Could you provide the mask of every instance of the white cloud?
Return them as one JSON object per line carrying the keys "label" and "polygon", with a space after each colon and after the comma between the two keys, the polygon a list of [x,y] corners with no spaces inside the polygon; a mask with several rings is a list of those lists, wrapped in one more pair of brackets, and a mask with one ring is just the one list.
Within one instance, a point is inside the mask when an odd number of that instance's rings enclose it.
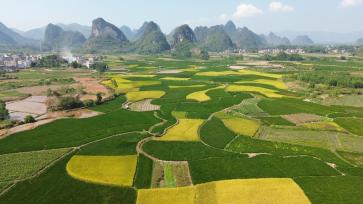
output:
{"label": "white cloud", "polygon": [[350,7],[358,5],[363,3],[363,0],[342,0],[340,5],[342,6],[340,7]]}
{"label": "white cloud", "polygon": [[290,12],[294,11],[294,7],[293,7],[289,5],[284,4],[281,2],[274,1],[276,2],[271,2],[269,6],[269,10],[275,12]]}
{"label": "white cloud", "polygon": [[264,12],[255,6],[251,4],[240,4],[237,8],[234,14],[233,13],[233,17],[237,18],[250,17],[256,16],[261,14]]}
{"label": "white cloud", "polygon": [[219,17],[220,20],[224,21],[229,19],[228,15],[224,14],[221,14]]}

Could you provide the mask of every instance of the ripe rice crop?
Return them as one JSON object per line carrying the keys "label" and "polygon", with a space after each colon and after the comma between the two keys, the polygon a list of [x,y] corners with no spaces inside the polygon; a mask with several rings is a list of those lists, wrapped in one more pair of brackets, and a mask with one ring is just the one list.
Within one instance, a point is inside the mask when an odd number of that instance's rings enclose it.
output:
{"label": "ripe rice crop", "polygon": [[195,187],[191,186],[190,187],[168,188],[150,189],[146,189],[138,190],[137,202],[135,203],[140,204],[158,204],[162,203],[183,204],[194,204],[195,202]]}
{"label": "ripe rice crop", "polygon": [[188,85],[184,86],[169,86],[170,89],[174,89],[185,88],[199,88],[207,86],[205,85]]}
{"label": "ripe rice crop", "polygon": [[126,95],[128,101],[133,102],[140,101],[146,99],[154,99],[161,98],[166,93],[163,91],[137,91],[135,92],[128,92]]}
{"label": "ripe rice crop", "polygon": [[160,79],[162,80],[177,81],[186,81],[190,80],[190,78],[186,78],[174,77],[165,77]]}
{"label": "ripe rice crop", "polygon": [[186,96],[186,99],[191,100],[195,100],[199,102],[203,102],[208,101],[211,99],[207,94],[207,92],[218,89],[223,89],[224,87],[225,86],[220,86],[218,87],[209,89],[202,91],[195,92],[190,94]]}
{"label": "ripe rice crop", "polygon": [[[133,81],[128,79],[124,79],[128,77],[123,76],[116,76],[109,80],[103,81],[102,84],[108,87],[113,89],[118,93],[126,93],[132,91],[138,91],[140,87],[147,86],[159,85],[162,83],[159,81]],[[139,75],[131,75],[129,77],[142,77]],[[144,77],[149,76],[149,75],[145,75]],[[150,76],[154,76],[152,75],[150,75]]]}
{"label": "ripe rice crop", "polygon": [[259,129],[260,125],[257,121],[245,118],[238,117],[232,116],[227,115],[223,113],[219,113],[218,112],[217,117],[221,119],[225,126],[232,131],[237,134],[245,136],[249,136],[253,137]]}
{"label": "ripe rice crop", "polygon": [[296,203],[311,203],[299,186],[291,179],[286,178],[280,179],[268,178],[266,179],[246,179],[226,180],[207,183],[194,186],[177,188],[157,189],[151,189],[139,190],[138,193],[137,204],[150,203],[150,204],[163,203],[179,203],[192,204],[196,203],[205,204],[215,203],[219,204],[226,203],[289,203],[293,202]]}
{"label": "ripe rice crop", "polygon": [[243,69],[244,70],[239,70],[238,72],[243,75],[255,75],[260,76],[273,78],[280,79],[282,78],[282,75],[280,74],[276,74],[266,73],[255,71]]}
{"label": "ripe rice crop", "polygon": [[71,158],[67,165],[66,169],[68,174],[74,178],[80,180],[93,183],[110,185],[121,186],[132,186],[133,182],[133,178],[135,173],[137,161],[137,155],[121,156],[88,156],[76,155]]}
{"label": "ripe rice crop", "polygon": [[159,138],[157,138],[157,140],[166,141],[199,141],[199,139],[198,130],[204,121],[200,119],[179,119],[179,123],[175,126],[168,130],[168,132],[163,136]]}
{"label": "ripe rice crop", "polygon": [[226,91],[231,92],[255,92],[263,95],[267,97],[274,98],[281,98],[285,96],[277,93],[278,91],[273,90],[265,88],[252,86],[233,85],[231,85],[226,88]]}
{"label": "ripe rice crop", "polygon": [[248,83],[259,84],[270,85],[275,87],[279,89],[285,90],[289,89],[288,88],[285,83],[281,82],[283,81],[274,80],[260,79],[256,79],[258,80],[250,81],[245,81],[235,82],[239,84]]}
{"label": "ripe rice crop", "polygon": [[332,121],[321,121],[323,122],[319,122],[307,123],[303,124],[300,126],[310,129],[323,130],[334,131],[345,132],[345,129],[339,126],[339,125]]}
{"label": "ripe rice crop", "polygon": [[211,71],[207,72],[200,72],[195,75],[198,76],[207,76],[211,77],[222,76],[239,75],[241,75],[237,72],[233,71],[224,71],[218,72],[214,71]]}

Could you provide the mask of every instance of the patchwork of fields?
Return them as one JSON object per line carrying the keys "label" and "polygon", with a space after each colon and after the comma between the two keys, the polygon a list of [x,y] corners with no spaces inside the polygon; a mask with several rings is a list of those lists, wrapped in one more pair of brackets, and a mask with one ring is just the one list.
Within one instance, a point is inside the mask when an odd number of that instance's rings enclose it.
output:
{"label": "patchwork of fields", "polygon": [[115,71],[103,74],[101,83],[118,96],[115,99],[96,106],[92,110],[104,113],[90,118],[77,119],[65,118],[28,131],[16,133],[0,140],[0,203],[84,203],[294,203],[363,203],[363,111],[360,107],[323,105],[304,100],[303,94],[289,89],[284,80],[285,73],[246,65],[243,69],[231,69],[231,59],[212,59],[208,61],[186,60],[168,60],[152,57],[146,57],[141,60],[127,60],[116,62],[127,68],[127,72]]}

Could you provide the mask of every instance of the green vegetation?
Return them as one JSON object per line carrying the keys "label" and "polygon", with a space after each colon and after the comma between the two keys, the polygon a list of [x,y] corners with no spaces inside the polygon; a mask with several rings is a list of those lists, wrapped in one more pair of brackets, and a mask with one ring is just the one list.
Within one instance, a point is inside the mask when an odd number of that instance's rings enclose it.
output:
{"label": "green vegetation", "polygon": [[320,115],[327,115],[331,113],[338,112],[340,111],[340,109],[333,107],[325,106],[313,103],[307,102],[302,101],[297,99],[292,99],[285,98],[281,99],[274,99],[276,100],[265,99],[258,103],[258,106],[266,112],[272,115],[282,115],[300,113],[310,113]]}
{"label": "green vegetation", "polygon": [[7,111],[6,106],[5,102],[4,102],[0,100],[0,121],[2,121],[8,118],[9,114],[8,109]]}
{"label": "green vegetation", "polygon": [[0,155],[0,162],[1,166],[0,177],[0,182],[11,182],[15,180],[22,179],[32,176],[37,173],[45,167],[50,163],[63,155],[69,151],[69,149],[55,149],[53,150],[49,150],[32,152],[16,153]]}
{"label": "green vegetation", "polygon": [[301,81],[308,83],[310,87],[314,87],[319,84],[323,84],[332,87],[351,88],[360,89],[358,88],[363,88],[363,79],[360,77],[355,77],[350,75],[352,74],[348,73],[337,72],[325,71],[317,71],[315,72],[300,72],[296,74],[294,78]]}
{"label": "green vegetation", "polygon": [[337,177],[312,177],[298,178],[294,179],[304,191],[305,193],[312,202],[313,203],[325,203],[329,204],[342,203],[360,203],[363,199],[363,177],[342,176]]}
{"label": "green vegetation", "polygon": [[237,136],[236,135],[224,126],[223,122],[219,119],[215,117],[214,117],[210,120],[201,128],[200,133],[201,140],[209,145],[222,149],[233,139]]}
{"label": "green vegetation", "polygon": [[70,147],[80,145],[97,139],[101,139],[112,135],[134,131],[141,131],[147,129],[154,124],[158,123],[157,119],[153,117],[152,113],[139,113],[122,110],[117,110],[110,113],[86,119],[62,119],[30,131],[18,133],[4,139],[0,143],[0,153],[6,153],[22,151],[27,151],[57,148]]}
{"label": "green vegetation", "polygon": [[29,115],[27,115],[24,120],[25,123],[32,123],[36,122],[36,121],[33,116]]}
{"label": "green vegetation", "polygon": [[37,62],[32,64],[32,67],[44,67],[49,68],[47,67],[55,68],[64,67],[68,66],[68,62],[60,57],[59,55],[49,55],[44,57],[43,57],[38,61]]}
{"label": "green vegetation", "polygon": [[106,202],[117,203],[135,203],[136,197],[136,191],[132,188],[124,188],[91,184],[76,180],[70,177],[65,171],[66,165],[70,157],[66,157],[51,168],[45,173],[39,176],[26,181],[21,182],[4,195],[0,197],[0,203],[20,203],[25,201],[28,203],[49,203],[49,201],[56,203],[68,203],[70,200],[75,203],[102,203]]}
{"label": "green vegetation", "polygon": [[134,180],[134,186],[139,189],[150,188],[151,184],[152,175],[153,167],[153,161],[143,155],[139,155],[138,157],[138,161],[136,174]]}
{"label": "green vegetation", "polygon": [[[20,179],[16,185],[0,197],[0,203],[114,203],[136,203],[137,190],[155,187],[166,187],[170,188],[193,185],[220,180],[260,178],[293,178],[313,203],[358,203],[362,200],[363,156],[363,110],[356,101],[350,100],[351,105],[330,103],[326,99],[334,97],[330,93],[343,91],[345,96],[358,97],[361,89],[343,85],[330,86],[318,80],[314,89],[295,77],[303,73],[315,73],[331,72],[334,77],[349,72],[351,78],[360,77],[363,64],[359,58],[348,57],[345,61],[338,58],[316,59],[311,55],[279,55],[270,62],[262,61],[259,53],[247,53],[243,56],[211,53],[210,60],[199,60],[202,50],[189,35],[192,43],[188,45],[181,43],[172,46],[170,53],[156,56],[124,55],[109,55],[100,57],[103,69],[97,73],[79,69],[42,69],[26,70],[15,73],[6,73],[6,79],[0,82],[0,98],[7,91],[20,94],[19,87],[30,87],[40,84],[54,85],[73,84],[66,87],[48,91],[51,100],[59,100],[55,103],[56,110],[67,110],[83,106],[102,114],[84,119],[65,118],[25,131],[15,133],[0,139],[0,191]],[[154,25],[141,39],[134,42],[125,42],[125,48],[118,44],[117,49],[132,49],[136,52],[157,53],[162,52],[165,36],[158,35],[158,27]],[[73,78],[78,76],[85,76],[94,78],[109,89],[109,94],[93,94],[91,99],[80,101],[82,97]],[[226,45],[221,39],[228,41],[221,32],[210,30],[212,34],[202,40],[204,45],[216,50]],[[83,177],[73,169],[92,166],[90,178],[85,169]],[[18,124],[4,119],[0,124],[7,127]],[[72,149],[72,155],[56,160]],[[120,163],[120,157],[125,157],[131,163]],[[127,180],[127,187],[122,186],[123,175]],[[143,50],[137,50],[136,44],[145,45]],[[188,100],[193,93],[197,95],[196,100]],[[136,101],[142,108],[132,109]],[[77,159],[85,162],[76,168]],[[205,187],[206,191],[214,192],[214,189]],[[143,150],[137,152],[138,143]],[[197,37],[203,38],[201,30]],[[0,134],[6,134],[6,130],[2,130]],[[316,78],[322,81],[325,76]],[[97,182],[97,178],[105,179]],[[151,110],[150,106],[158,107]]]}
{"label": "green vegetation", "polygon": [[342,127],[352,133],[361,136],[363,136],[363,118],[338,118],[334,120],[334,121]]}

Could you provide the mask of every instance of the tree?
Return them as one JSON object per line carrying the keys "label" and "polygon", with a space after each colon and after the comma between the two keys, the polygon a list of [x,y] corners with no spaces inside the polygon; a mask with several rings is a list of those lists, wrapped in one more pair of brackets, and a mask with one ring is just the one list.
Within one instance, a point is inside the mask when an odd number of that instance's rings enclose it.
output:
{"label": "tree", "polygon": [[97,71],[103,73],[101,72],[105,72],[108,68],[108,65],[102,62],[98,62],[94,63],[92,66],[91,64],[91,68],[97,70]]}
{"label": "tree", "polygon": [[29,115],[27,115],[24,120],[25,123],[32,123],[36,122],[35,118],[33,116]]}
{"label": "tree", "polygon": [[97,93],[96,96],[96,104],[98,105],[102,103],[102,94],[101,93]]}
{"label": "tree", "polygon": [[6,103],[0,100],[0,120],[4,120],[8,119],[9,115],[9,113],[7,109],[6,108]]}
{"label": "tree", "polygon": [[76,69],[77,68],[81,68],[82,66],[82,65],[75,61],[74,60],[71,64],[71,67]]}
{"label": "tree", "polygon": [[207,50],[203,49],[202,48],[200,55],[201,55],[201,59],[205,60],[209,60],[209,54]]}

